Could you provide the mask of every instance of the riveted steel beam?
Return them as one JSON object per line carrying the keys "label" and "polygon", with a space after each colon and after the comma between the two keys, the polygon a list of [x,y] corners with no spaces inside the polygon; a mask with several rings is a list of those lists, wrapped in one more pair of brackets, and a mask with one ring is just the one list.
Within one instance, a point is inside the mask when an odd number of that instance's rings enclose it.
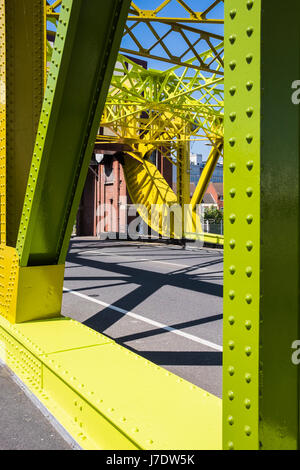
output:
{"label": "riveted steel beam", "polygon": [[2,5],[1,11],[5,14],[6,53],[6,80],[2,81],[1,100],[6,99],[6,174],[7,180],[6,203],[6,244],[12,247],[16,246],[17,237],[32,157],[44,92],[45,62],[45,7],[44,0],[6,0]]}
{"label": "riveted steel beam", "polygon": [[105,3],[94,0],[87,2],[80,0],[65,0],[62,4],[58,27],[43,106],[34,150],[17,243],[21,266],[31,265],[60,264],[64,262],[77,209],[83,188],[99,124],[130,4],[129,0],[115,0]]}
{"label": "riveted steel beam", "polygon": [[[225,449],[299,449],[299,367],[292,362],[292,345],[299,337],[299,189],[300,119],[299,106],[292,103],[292,83],[299,78],[300,62],[300,3],[294,0],[284,4],[278,0],[271,2],[264,0],[227,0],[225,4],[225,38],[226,50],[225,91],[225,234],[224,291],[224,349],[223,432]],[[274,24],[280,24],[281,35],[274,35]]]}
{"label": "riveted steel beam", "polygon": [[0,244],[6,244],[6,41],[5,18],[5,0],[1,0],[0,3]]}
{"label": "riveted steel beam", "polygon": [[0,356],[73,437],[83,449],[115,450],[210,449],[221,449],[221,425],[222,401],[217,397],[193,385],[135,354],[106,337],[73,320],[62,318],[25,323],[13,326],[0,316]]}

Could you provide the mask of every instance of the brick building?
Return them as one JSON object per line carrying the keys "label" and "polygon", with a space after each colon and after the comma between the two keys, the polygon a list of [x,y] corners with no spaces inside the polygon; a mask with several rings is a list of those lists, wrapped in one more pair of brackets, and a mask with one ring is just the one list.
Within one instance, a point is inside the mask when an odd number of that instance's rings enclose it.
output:
{"label": "brick building", "polygon": [[[105,233],[115,233],[120,237],[126,237],[127,231],[127,225],[134,216],[127,217],[127,208],[131,201],[130,197],[127,191],[122,162],[122,155],[119,149],[105,149],[106,153],[102,153],[104,150],[96,146],[94,156],[89,168],[86,182],[77,216],[76,224],[77,228],[76,232],[78,236],[100,236]],[[172,164],[157,151],[151,155],[151,160],[162,174],[172,188]]]}
{"label": "brick building", "polygon": [[207,189],[206,194],[212,195],[211,196],[217,206],[219,210],[223,210],[224,205],[223,188],[223,183],[220,183],[210,182]]}

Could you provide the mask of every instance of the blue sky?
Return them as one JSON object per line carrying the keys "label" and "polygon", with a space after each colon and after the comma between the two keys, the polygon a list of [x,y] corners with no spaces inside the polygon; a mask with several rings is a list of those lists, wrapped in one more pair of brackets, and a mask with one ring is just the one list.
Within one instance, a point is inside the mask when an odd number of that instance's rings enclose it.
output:
{"label": "blue sky", "polygon": [[[171,0],[170,4],[165,7],[159,14],[160,16],[169,17],[187,17],[189,16],[181,6],[175,0]],[[186,3],[195,11],[204,11],[212,2],[212,0],[186,0]],[[162,3],[162,0],[135,0],[135,4],[140,8],[147,10],[153,10]],[[211,25],[201,24],[200,26],[195,25],[205,31],[208,31],[216,34],[223,35],[224,29],[222,25],[209,24]],[[137,30],[143,37],[143,44],[147,44],[149,40],[149,46],[152,39],[152,35],[148,28],[141,24]],[[213,17],[219,19],[223,19],[224,15],[224,9],[222,1],[208,16],[208,18]],[[170,65],[166,63],[149,59],[148,58],[149,67],[152,68],[163,70],[169,67]],[[173,36],[170,36],[170,41],[176,40],[176,47],[179,53],[185,45],[184,39],[180,39],[178,35],[173,34]],[[169,27],[161,24],[153,23],[157,32],[163,35]],[[132,40],[126,36],[121,43],[123,47],[133,46]],[[201,52],[208,48],[200,43],[198,49]],[[164,54],[158,45],[157,51],[158,50],[160,54]],[[192,32],[188,38],[193,39],[194,35]],[[192,57],[192,53],[188,58]],[[174,45],[169,45],[174,48]]]}

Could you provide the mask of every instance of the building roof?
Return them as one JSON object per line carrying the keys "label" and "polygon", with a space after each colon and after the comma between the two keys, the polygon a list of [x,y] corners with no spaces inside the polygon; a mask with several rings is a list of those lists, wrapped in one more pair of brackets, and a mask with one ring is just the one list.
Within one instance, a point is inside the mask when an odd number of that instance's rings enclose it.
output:
{"label": "building roof", "polygon": [[203,204],[216,204],[216,202],[210,193],[205,193],[205,194],[202,201]]}
{"label": "building roof", "polygon": [[218,183],[212,182],[214,183],[210,183],[213,184],[214,188],[218,195],[219,196],[223,196],[223,183]]}

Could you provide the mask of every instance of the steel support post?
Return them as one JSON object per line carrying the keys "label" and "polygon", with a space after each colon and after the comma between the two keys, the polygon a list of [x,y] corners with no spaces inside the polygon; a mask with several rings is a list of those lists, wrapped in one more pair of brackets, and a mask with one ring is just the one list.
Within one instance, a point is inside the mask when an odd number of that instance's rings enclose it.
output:
{"label": "steel support post", "polygon": [[6,18],[5,11],[5,0],[1,0],[0,3],[0,241],[1,245],[5,245],[6,241],[6,42],[5,19]]}
{"label": "steel support post", "polygon": [[191,199],[192,210],[195,210],[197,205],[201,203],[205,194],[207,188],[212,177],[221,153],[223,145],[223,142],[219,143],[216,143],[212,149],[197,185],[197,186]]}
{"label": "steel support post", "polygon": [[[0,313],[12,323],[52,317],[60,315],[65,260],[72,228],[85,180],[99,124],[129,8],[130,1],[113,0],[106,5],[98,1],[66,0],[62,3],[60,18],[44,100],[43,95],[45,55],[44,0],[11,0],[1,3],[1,36],[6,35],[6,69],[1,65],[1,103],[6,101],[6,120],[3,105],[1,109],[1,139],[6,139],[7,218],[7,246],[3,243],[0,248],[1,264]],[[5,32],[3,28],[4,15],[6,23]],[[2,144],[1,156],[4,163],[4,157]]]}
{"label": "steel support post", "polygon": [[188,232],[190,228],[189,217],[185,221],[186,217],[185,207],[190,204],[190,152],[189,143],[185,141],[186,135],[180,137],[183,137],[183,142],[178,143],[177,158],[177,197],[178,203],[182,209],[182,234],[184,239],[186,232]]}
{"label": "steel support post", "polygon": [[5,0],[2,6],[2,10],[5,15],[6,29],[6,155],[6,173],[7,179],[6,202],[7,208],[6,223],[6,242],[8,246],[15,247],[19,228],[36,135],[44,94],[45,66],[45,0]]}
{"label": "steel support post", "polygon": [[129,7],[130,1],[114,0],[104,4],[98,0],[82,1],[65,0],[62,5],[52,59],[33,157],[17,244],[21,266],[31,265],[64,264],[73,225],[87,173],[101,117],[113,71]]}
{"label": "steel support post", "polygon": [[300,130],[299,107],[292,99],[292,85],[300,76],[300,4],[298,0],[288,2],[261,0],[225,0],[225,41],[226,47],[225,92],[225,218],[224,307],[224,337],[223,444],[225,449],[297,449],[299,445],[299,367],[292,362],[293,344],[299,337],[299,178]]}

